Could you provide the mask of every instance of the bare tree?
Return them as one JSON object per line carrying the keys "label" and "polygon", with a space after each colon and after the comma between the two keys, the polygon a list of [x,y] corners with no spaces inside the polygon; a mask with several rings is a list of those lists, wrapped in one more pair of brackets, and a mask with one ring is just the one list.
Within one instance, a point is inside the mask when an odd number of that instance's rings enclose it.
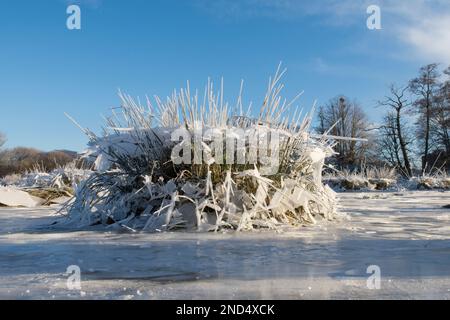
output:
{"label": "bare tree", "polygon": [[391,110],[383,119],[382,125],[379,129],[379,135],[377,143],[377,151],[381,159],[385,161],[394,167],[402,167],[402,162],[400,158],[400,147],[398,141],[396,126],[396,117]]}
{"label": "bare tree", "polygon": [[[319,108],[318,119],[319,123],[316,129],[320,134],[329,130],[332,135],[357,138],[367,138],[369,137],[367,116],[357,102],[348,101],[350,100],[342,95],[331,100],[325,105]],[[335,159],[338,166],[342,168],[361,165],[364,161],[369,145],[367,142],[355,141],[339,141],[336,147],[338,154]]]}
{"label": "bare tree", "polygon": [[443,82],[439,90],[439,92],[436,98],[436,102],[435,107],[432,112],[431,127],[432,138],[435,143],[439,149],[443,149],[450,156],[450,67],[448,67],[444,72],[449,78]]}
{"label": "bare tree", "polygon": [[418,138],[423,142],[422,171],[424,171],[427,165],[430,151],[430,134],[431,128],[432,110],[435,102],[435,98],[439,87],[439,80],[438,65],[435,63],[420,67],[419,76],[411,80],[409,84],[410,91],[416,96],[416,100],[413,103],[416,112],[419,116],[417,125]]}
{"label": "bare tree", "polygon": [[326,126],[326,120],[324,108],[323,106],[320,106],[317,114],[318,120],[318,124],[315,129],[318,133],[323,134],[327,131],[328,128]]}
{"label": "bare tree", "polygon": [[[404,131],[403,116],[403,111],[411,105],[405,95],[409,87],[407,86],[399,88],[394,85],[390,85],[390,95],[386,96],[384,100],[378,102],[379,105],[391,108],[393,112],[390,112],[385,120],[385,127],[384,133],[389,141],[393,143],[397,164],[403,173],[411,177],[412,172],[409,154],[408,145],[412,143],[412,142]],[[402,161],[400,160],[399,151],[400,148]]]}

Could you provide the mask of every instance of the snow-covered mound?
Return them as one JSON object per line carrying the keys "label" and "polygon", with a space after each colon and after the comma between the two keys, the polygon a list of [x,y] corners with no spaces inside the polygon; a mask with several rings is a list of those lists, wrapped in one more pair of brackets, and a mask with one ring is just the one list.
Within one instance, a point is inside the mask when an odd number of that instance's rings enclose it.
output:
{"label": "snow-covered mound", "polygon": [[15,188],[7,187],[0,187],[0,206],[17,207],[24,207],[33,208],[38,206],[42,204],[43,199],[35,197],[24,191]]}
{"label": "snow-covered mound", "polygon": [[156,97],[156,108],[147,100],[147,108],[120,92],[121,110],[114,113],[107,121],[103,137],[99,137],[86,129],[90,142],[84,156],[95,160],[96,171],[87,179],[79,184],[75,192],[75,201],[67,208],[69,220],[82,225],[100,224],[118,226],[133,230],[139,229],[153,231],[181,229],[191,229],[203,231],[228,229],[237,230],[248,230],[256,228],[276,228],[282,225],[299,225],[315,223],[317,219],[334,219],[337,215],[335,208],[335,193],[328,187],[323,185],[321,180],[322,168],[327,157],[333,154],[331,142],[326,135],[314,137],[309,134],[311,115],[302,116],[300,109],[290,110],[294,101],[288,103],[279,96],[283,85],[278,83],[282,75],[278,70],[274,78],[269,81],[269,87],[258,117],[253,116],[250,106],[247,113],[243,112],[241,96],[233,109],[223,101],[223,91],[214,94],[212,83],[208,83],[203,99],[197,96],[191,97],[189,88],[176,92],[164,102]]}

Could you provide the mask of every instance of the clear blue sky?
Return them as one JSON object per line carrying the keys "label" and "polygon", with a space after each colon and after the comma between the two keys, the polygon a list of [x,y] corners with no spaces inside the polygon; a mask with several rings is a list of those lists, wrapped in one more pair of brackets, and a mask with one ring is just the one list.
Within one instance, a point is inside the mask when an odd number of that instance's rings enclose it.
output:
{"label": "clear blue sky", "polygon": [[[367,5],[378,1],[323,0],[319,5],[304,1],[244,0],[240,1],[174,0],[94,0],[76,1],[54,0],[31,1],[1,0],[0,8],[0,130],[8,135],[7,147],[26,146],[47,150],[60,149],[82,150],[88,140],[63,114],[68,113],[84,126],[97,131],[102,123],[101,114],[109,114],[109,108],[118,105],[117,90],[122,90],[134,96],[157,95],[164,97],[190,80],[191,86],[202,89],[208,76],[218,81],[223,75],[227,96],[234,102],[241,79],[245,80],[244,98],[259,103],[266,87],[268,78],[281,60],[287,69],[285,95],[292,98],[299,91],[306,91],[299,103],[308,109],[316,98],[320,104],[339,94],[344,94],[359,101],[374,122],[379,119],[381,111],[374,108],[376,100],[382,98],[390,82],[404,83],[415,74],[421,65],[432,62],[450,63],[449,10],[448,1],[379,1],[382,14],[382,30],[367,30]],[[81,30],[67,30],[66,25],[66,7],[73,3],[81,6]]]}

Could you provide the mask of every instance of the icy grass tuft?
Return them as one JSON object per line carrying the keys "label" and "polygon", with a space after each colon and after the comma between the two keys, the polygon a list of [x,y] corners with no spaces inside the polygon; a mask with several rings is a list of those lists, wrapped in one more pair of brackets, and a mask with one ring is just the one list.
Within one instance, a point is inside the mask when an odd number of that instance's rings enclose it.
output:
{"label": "icy grass tuft", "polygon": [[[66,208],[69,222],[82,226],[100,224],[131,230],[160,231],[182,229],[203,231],[234,230],[249,230],[261,228],[275,229],[287,225],[296,226],[315,223],[319,219],[333,220],[337,217],[335,193],[327,186],[322,185],[321,176],[325,158],[333,154],[332,145],[327,136],[312,136],[309,132],[313,113],[302,116],[301,110],[294,106],[296,98],[288,103],[280,94],[284,85],[279,82],[284,72],[279,67],[274,77],[270,79],[265,98],[257,116],[252,116],[252,104],[244,111],[241,98],[242,86],[236,105],[232,106],[224,101],[223,86],[215,93],[212,82],[208,82],[203,96],[192,95],[189,86],[163,100],[155,96],[155,107],[147,97],[146,106],[124,94],[120,93],[121,107],[113,110],[100,137],[88,130],[83,129],[91,139],[85,156],[95,160],[96,170],[90,177],[80,183],[75,191],[75,200]],[[175,129],[183,128],[193,135],[200,125],[202,130],[211,129],[221,133],[231,129],[240,129],[246,132],[261,131],[279,136],[279,143],[275,148],[268,146],[270,155],[280,155],[276,172],[265,173],[262,164],[227,164],[210,151],[210,138],[203,136],[201,143],[206,160],[200,164],[175,164],[171,150],[180,143],[170,138]],[[237,152],[248,152],[252,147],[247,140]]]}

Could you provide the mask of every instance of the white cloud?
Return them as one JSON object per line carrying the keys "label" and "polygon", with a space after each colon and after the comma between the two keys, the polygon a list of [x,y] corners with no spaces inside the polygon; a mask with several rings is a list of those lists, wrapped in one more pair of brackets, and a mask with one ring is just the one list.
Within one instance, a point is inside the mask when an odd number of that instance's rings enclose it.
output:
{"label": "white cloud", "polygon": [[450,0],[444,0],[364,0],[360,1],[350,0],[323,0],[319,2],[291,0],[217,0],[213,1],[203,0],[198,0],[197,5],[208,12],[224,18],[230,18],[239,19],[257,17],[264,17],[274,19],[294,19],[305,16],[317,16],[321,22],[338,27],[340,25],[352,26],[358,23],[365,23],[366,9],[371,4],[379,5],[381,9],[383,30],[388,36],[391,41],[399,42],[404,49],[402,54],[409,58],[413,57],[426,61],[435,61],[450,64]]}
{"label": "white cloud", "polygon": [[397,34],[398,39],[415,50],[414,54],[418,57],[445,63],[450,65],[450,14],[446,15],[434,14],[430,16],[426,16],[422,19],[418,19],[404,26],[399,26]]}

